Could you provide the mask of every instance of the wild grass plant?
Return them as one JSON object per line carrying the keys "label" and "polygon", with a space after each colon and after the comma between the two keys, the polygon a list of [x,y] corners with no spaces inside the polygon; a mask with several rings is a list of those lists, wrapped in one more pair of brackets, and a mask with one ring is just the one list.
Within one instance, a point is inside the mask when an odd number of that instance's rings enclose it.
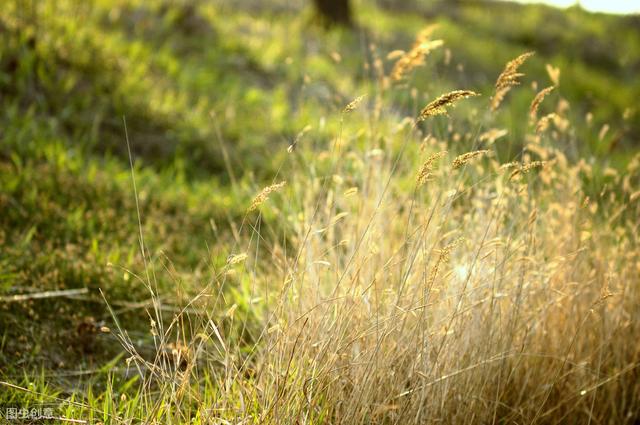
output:
{"label": "wild grass plant", "polygon": [[[638,410],[638,300],[638,195],[632,191],[640,170],[640,156],[632,160],[625,173],[612,175],[610,188],[592,197],[582,188],[593,173],[584,161],[572,164],[555,144],[554,131],[531,132],[527,147],[511,162],[501,163],[494,154],[495,145],[476,139],[473,151],[455,154],[454,129],[435,138],[427,120],[453,102],[474,92],[447,93],[427,106],[414,121],[401,121],[391,134],[378,134],[375,125],[364,129],[361,139],[340,131],[328,147],[289,152],[286,181],[268,186],[256,196],[239,228],[238,249],[213,281],[168,324],[157,313],[151,321],[158,348],[154,360],[138,355],[123,329],[119,335],[143,381],[141,396],[160,422],[186,422],[195,417],[204,423],[623,423],[635,420]],[[239,325],[251,342],[232,338],[236,304],[226,304],[222,291],[231,275],[250,282],[249,307],[258,317],[257,323]],[[351,113],[369,115],[384,93],[374,92],[370,103],[352,104],[334,119],[349,120]],[[467,100],[474,108],[487,109],[486,96]],[[208,312],[227,310],[222,318]]]}

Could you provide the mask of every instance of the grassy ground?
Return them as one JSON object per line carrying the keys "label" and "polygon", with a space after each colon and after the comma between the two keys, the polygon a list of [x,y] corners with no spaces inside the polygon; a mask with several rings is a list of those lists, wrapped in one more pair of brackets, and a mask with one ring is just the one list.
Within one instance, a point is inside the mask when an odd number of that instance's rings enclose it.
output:
{"label": "grassy ground", "polygon": [[[639,123],[635,104],[640,92],[640,36],[637,18],[588,14],[576,8],[564,12],[545,7],[469,2],[457,7],[435,2],[405,4],[392,10],[357,3],[357,29],[325,31],[314,25],[311,10],[296,2],[53,1],[13,1],[0,12],[0,325],[0,407],[51,407],[53,416],[106,423],[295,423],[488,423],[634,423],[639,417],[638,275]],[[389,78],[400,55],[410,49],[419,31],[437,22],[430,39],[445,41],[399,82]],[[495,113],[488,110],[496,79],[508,60],[533,49],[537,53],[520,68],[526,74]],[[470,89],[483,95],[459,101],[449,114],[414,123],[422,108],[439,95],[455,89]],[[552,84],[556,87],[530,119],[530,103],[538,91]],[[457,155],[483,150],[467,161]],[[535,131],[544,115],[549,128]]]}

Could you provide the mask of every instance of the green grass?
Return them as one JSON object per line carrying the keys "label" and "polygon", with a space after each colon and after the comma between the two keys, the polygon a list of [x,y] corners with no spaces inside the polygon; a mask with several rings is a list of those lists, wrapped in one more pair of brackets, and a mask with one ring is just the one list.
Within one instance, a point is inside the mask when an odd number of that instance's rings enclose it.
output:
{"label": "green grass", "polygon": [[[420,2],[410,11],[389,11],[356,1],[358,28],[352,31],[338,28],[327,32],[313,25],[311,11],[297,3],[274,10],[253,7],[255,2],[100,0],[90,2],[14,0],[0,10],[0,238],[0,381],[16,385],[0,387],[0,406],[39,406],[51,402],[60,416],[109,423],[111,416],[172,418],[177,423],[193,417],[195,423],[208,423],[196,406],[233,398],[243,388],[226,388],[215,373],[204,372],[184,397],[172,393],[160,403],[151,396],[161,388],[141,388],[133,373],[123,373],[125,353],[115,331],[113,311],[141,352],[149,358],[155,354],[149,314],[161,299],[160,316],[169,321],[197,295],[218,282],[229,254],[240,252],[247,207],[260,188],[314,159],[317,150],[329,150],[337,133],[364,153],[375,135],[375,146],[398,151],[398,118],[412,116],[431,99],[455,87],[481,92],[487,104],[496,78],[506,62],[526,50],[538,53],[527,65],[525,83],[509,95],[503,113],[480,120],[477,107],[461,105],[451,119],[439,118],[425,125],[424,131],[444,140],[451,135],[448,126],[459,129],[457,153],[471,148],[478,133],[494,127],[510,131],[497,153],[505,162],[517,158],[526,142],[528,108],[536,90],[550,84],[544,67],[548,63],[561,68],[560,87],[542,107],[545,114],[562,97],[570,103],[571,133],[561,136],[559,149],[574,163],[584,156],[600,171],[610,166],[621,170],[637,150],[640,131],[636,101],[640,96],[640,38],[638,18],[590,14],[576,8],[564,12],[546,7],[467,2],[455,9],[436,2]],[[394,49],[408,49],[420,28],[435,22],[452,60],[440,49],[411,76],[409,85],[417,90],[415,99],[408,87],[388,94],[388,117],[366,112],[343,120],[338,112],[355,96],[377,91],[376,58],[387,72],[393,64],[385,55]],[[261,308],[251,279],[242,273],[229,273],[221,302],[212,302],[210,314],[220,318],[225,337],[239,341],[248,359],[261,328]],[[303,204],[299,197],[290,204],[279,198],[280,211],[265,213],[260,222],[269,239],[283,238],[282,214]],[[11,301],[13,295],[86,288],[83,295]],[[585,191],[596,196],[608,181],[604,171],[585,181]],[[285,150],[306,125],[312,128],[298,142],[300,154],[292,161]],[[310,176],[329,174],[335,164],[329,160],[305,171]],[[130,167],[123,117],[127,123],[134,165]],[[246,411],[259,410],[260,400],[244,400]],[[269,245],[268,241],[252,241],[255,251]],[[605,123],[612,127],[601,139],[597,134]],[[410,192],[414,181],[405,180],[401,187]],[[179,397],[180,410],[166,413]],[[236,318],[224,314],[236,303]],[[144,237],[146,253],[140,251],[140,234]],[[133,170],[137,187],[137,205],[132,182]],[[255,268],[269,270],[271,264],[258,264]],[[314,417],[321,423],[325,411]]]}

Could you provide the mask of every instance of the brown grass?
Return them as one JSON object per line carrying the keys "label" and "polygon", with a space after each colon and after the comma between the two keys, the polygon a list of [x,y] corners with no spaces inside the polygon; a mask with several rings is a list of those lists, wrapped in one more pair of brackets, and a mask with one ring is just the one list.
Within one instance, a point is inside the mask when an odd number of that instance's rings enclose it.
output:
{"label": "brown grass", "polygon": [[421,166],[417,176],[417,185],[419,186],[423,185],[433,178],[433,168],[434,162],[447,154],[446,150],[441,152],[431,154]]}
{"label": "brown grass", "polygon": [[444,44],[442,40],[430,40],[432,34],[435,30],[437,26],[429,26],[422,30],[418,35],[411,49],[406,53],[399,51],[391,52],[388,58],[392,59],[399,56],[391,71],[390,75],[391,81],[398,82],[404,80],[415,68],[424,65],[425,57],[429,55],[432,51],[440,47]]}
{"label": "brown grass", "polygon": [[248,209],[248,212],[254,211],[268,199],[271,194],[282,189],[286,185],[286,181],[282,181],[282,182],[270,185],[261,190],[261,191],[254,199]]}
{"label": "brown grass", "polygon": [[452,169],[458,169],[466,165],[470,161],[481,156],[489,154],[491,152],[488,150],[479,150],[477,151],[467,152],[456,157],[452,163]]}
{"label": "brown grass", "polygon": [[437,115],[447,115],[447,107],[449,107],[460,100],[475,96],[479,96],[479,94],[469,90],[457,90],[442,95],[423,108],[418,116],[418,122]]}
{"label": "brown grass", "polygon": [[[599,190],[598,200],[589,201],[583,182],[595,178],[587,161],[573,163],[562,151],[554,133],[538,138],[512,162],[502,164],[490,149],[460,153],[451,164],[435,168],[435,161],[445,155],[440,141],[423,135],[415,125],[412,132],[372,132],[365,146],[347,143],[330,169],[323,168],[332,152],[299,148],[303,160],[287,170],[290,200],[274,205],[276,226],[260,220],[240,228],[235,236],[242,254],[227,261],[237,274],[218,273],[190,304],[197,312],[182,311],[171,324],[154,324],[159,339],[170,326],[195,336],[185,352],[180,344],[169,350],[175,361],[144,361],[124,335],[122,340],[147,382],[155,382],[165,401],[157,408],[159,421],[186,410],[213,423],[451,424],[526,423],[634,423],[640,412],[640,272],[638,182],[640,178],[640,156],[631,162],[625,173],[609,175],[610,185]],[[520,75],[516,70],[532,54],[525,54],[510,63],[496,85],[495,108]],[[443,95],[422,109],[420,119],[442,114],[455,102],[477,93],[458,91]],[[225,296],[231,277],[248,302],[240,308]],[[284,187],[284,182],[264,188],[248,209],[256,210],[272,193]],[[241,311],[259,318],[257,328],[242,320]],[[459,173],[453,171],[481,157],[485,159]],[[457,129],[450,128],[440,139],[452,138]],[[421,148],[431,153],[420,166]],[[208,376],[208,391],[201,388],[202,375]],[[416,180],[422,189],[409,193]],[[228,311],[220,318],[214,311]]]}
{"label": "brown grass", "polygon": [[524,74],[518,72],[520,66],[524,64],[525,61],[535,54],[532,52],[527,52],[508,62],[503,71],[498,78],[495,85],[495,93],[491,100],[491,110],[496,111],[499,107],[507,93],[511,90],[512,87],[520,84],[519,80]]}
{"label": "brown grass", "polygon": [[348,104],[347,104],[343,110],[343,113],[349,113],[355,110],[365,98],[366,94],[360,96],[356,98]]}
{"label": "brown grass", "polygon": [[548,94],[555,90],[555,86],[550,86],[540,91],[535,97],[530,106],[529,115],[530,113],[530,119],[532,123],[536,121],[537,117],[538,110],[540,105]]}

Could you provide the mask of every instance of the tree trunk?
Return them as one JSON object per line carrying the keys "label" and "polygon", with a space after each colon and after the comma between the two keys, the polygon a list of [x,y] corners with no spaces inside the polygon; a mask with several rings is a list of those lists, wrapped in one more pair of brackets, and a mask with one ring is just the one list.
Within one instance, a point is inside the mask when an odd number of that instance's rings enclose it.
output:
{"label": "tree trunk", "polygon": [[352,26],[352,21],[351,10],[349,0],[314,0],[314,4],[316,8],[318,15],[325,25],[341,25]]}

